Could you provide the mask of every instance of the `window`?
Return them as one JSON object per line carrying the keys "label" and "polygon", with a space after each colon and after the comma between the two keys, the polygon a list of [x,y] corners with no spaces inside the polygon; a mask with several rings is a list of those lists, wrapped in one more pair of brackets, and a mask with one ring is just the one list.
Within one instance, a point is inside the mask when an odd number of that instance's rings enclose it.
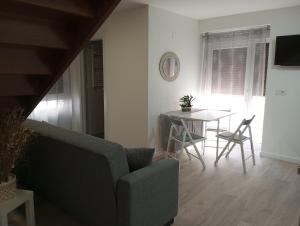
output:
{"label": "window", "polygon": [[[211,90],[212,94],[244,95],[247,90],[245,90],[246,75],[247,65],[247,57],[249,49],[248,47],[242,47],[244,48],[213,49],[212,70],[212,75]],[[251,83],[249,86],[252,87],[252,96],[265,96],[266,72],[268,57],[268,48],[269,44],[263,43],[256,43],[255,46],[255,52],[253,69],[253,73],[249,74],[249,75],[253,74],[253,78]]]}
{"label": "window", "polygon": [[240,95],[244,95],[245,76],[246,68],[247,52],[247,48],[233,48],[229,49],[221,49],[213,50],[212,76],[212,94],[223,94]]}
{"label": "window", "polygon": [[256,116],[253,126],[255,132],[254,137],[255,143],[261,143],[263,122],[267,71],[269,46],[268,41],[270,34],[270,26],[261,26],[259,27],[241,30],[207,33],[202,35],[202,57],[201,68],[202,72],[201,77],[200,91],[202,96],[201,101],[201,107],[215,109],[230,109],[234,112],[238,113],[231,122],[233,128],[238,125],[243,118],[255,114]]}
{"label": "window", "polygon": [[[253,88],[252,95],[255,96],[265,96],[266,90],[267,69],[268,64],[269,50],[269,43],[258,43],[257,45],[256,43],[255,58],[254,72],[253,83]],[[265,64],[260,64],[263,60]],[[262,78],[262,81],[260,81],[260,78]],[[265,58],[264,60],[260,58]],[[261,92],[262,89],[262,94]]]}

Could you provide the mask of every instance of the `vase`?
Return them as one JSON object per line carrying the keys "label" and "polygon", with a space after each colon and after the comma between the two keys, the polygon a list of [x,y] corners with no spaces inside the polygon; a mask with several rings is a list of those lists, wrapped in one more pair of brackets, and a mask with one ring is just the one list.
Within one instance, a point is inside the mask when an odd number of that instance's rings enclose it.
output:
{"label": "vase", "polygon": [[0,202],[1,202],[14,198],[16,195],[16,177],[14,175],[10,175],[12,176],[9,176],[9,180],[6,182],[4,182],[0,183]]}
{"label": "vase", "polygon": [[191,108],[193,107],[182,107],[182,112],[191,112]]}

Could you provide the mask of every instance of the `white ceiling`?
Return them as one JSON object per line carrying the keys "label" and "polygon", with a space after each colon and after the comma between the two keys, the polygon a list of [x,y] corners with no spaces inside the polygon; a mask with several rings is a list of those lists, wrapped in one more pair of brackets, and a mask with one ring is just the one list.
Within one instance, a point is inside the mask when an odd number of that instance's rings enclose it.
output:
{"label": "white ceiling", "polygon": [[119,10],[125,10],[131,8],[137,7],[141,4],[146,4],[160,8],[183,15],[197,19],[202,19],[218,17],[250,12],[281,8],[289,7],[293,6],[300,5],[300,0],[122,0],[118,9]]}

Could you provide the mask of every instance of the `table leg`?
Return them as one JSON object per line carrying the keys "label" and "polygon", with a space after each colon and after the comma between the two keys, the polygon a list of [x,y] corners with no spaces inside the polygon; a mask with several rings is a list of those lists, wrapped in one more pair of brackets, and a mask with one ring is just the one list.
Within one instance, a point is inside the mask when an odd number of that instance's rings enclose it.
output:
{"label": "table leg", "polygon": [[0,220],[0,226],[8,226],[7,214],[2,212],[0,215],[1,219]]}
{"label": "table leg", "polygon": [[26,216],[26,218],[27,226],[35,226],[35,221],[34,206],[33,197],[31,196],[29,200],[25,202]]}
{"label": "table leg", "polygon": [[217,123],[217,138],[216,153],[216,161],[218,158],[219,144],[219,135],[218,137],[219,133],[220,120],[218,118]]}
{"label": "table leg", "polygon": [[207,125],[205,121],[203,121],[202,124],[202,137],[203,135],[205,139],[204,140],[202,143],[202,150],[204,156],[205,153],[206,142],[207,134],[207,130],[206,132]]}

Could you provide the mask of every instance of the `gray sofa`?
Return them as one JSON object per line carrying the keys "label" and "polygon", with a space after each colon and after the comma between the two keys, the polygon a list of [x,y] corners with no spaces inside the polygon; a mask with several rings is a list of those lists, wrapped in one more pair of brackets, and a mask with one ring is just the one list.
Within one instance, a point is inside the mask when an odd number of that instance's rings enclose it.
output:
{"label": "gray sofa", "polygon": [[126,155],[121,145],[90,136],[77,133],[58,128],[45,123],[27,120],[26,125],[38,133],[28,148],[28,153],[30,164],[30,171],[32,175],[32,189],[39,195],[61,208],[84,225],[89,226],[158,226],[169,225],[177,214],[178,204],[178,162],[174,160],[163,160],[155,162],[146,167],[129,173]]}

